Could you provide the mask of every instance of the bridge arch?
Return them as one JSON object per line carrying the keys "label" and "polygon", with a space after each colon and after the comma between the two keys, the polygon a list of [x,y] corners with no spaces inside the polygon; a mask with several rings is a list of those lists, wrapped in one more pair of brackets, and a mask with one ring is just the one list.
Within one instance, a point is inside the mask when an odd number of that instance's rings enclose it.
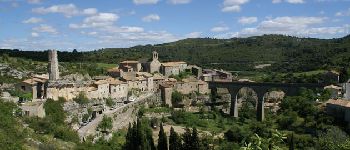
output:
{"label": "bridge arch", "polygon": [[264,98],[266,93],[270,90],[275,88],[284,91],[285,95],[292,96],[296,95],[298,94],[300,89],[302,88],[313,89],[317,89],[322,88],[326,85],[322,84],[302,83],[265,83],[245,82],[209,82],[209,87],[210,89],[221,88],[226,88],[228,89],[231,96],[230,114],[234,117],[238,117],[238,102],[236,96],[239,90],[243,87],[248,87],[253,89],[256,93],[258,98],[257,113],[257,120],[262,121],[264,120],[264,106],[265,100]]}

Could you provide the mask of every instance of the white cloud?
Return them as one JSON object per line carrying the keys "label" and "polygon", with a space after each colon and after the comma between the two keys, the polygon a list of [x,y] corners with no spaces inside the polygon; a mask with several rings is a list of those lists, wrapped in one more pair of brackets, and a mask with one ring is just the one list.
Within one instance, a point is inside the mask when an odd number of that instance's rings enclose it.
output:
{"label": "white cloud", "polygon": [[21,22],[23,23],[30,24],[28,23],[33,24],[43,22],[43,19],[34,17],[32,17],[28,19]]}
{"label": "white cloud", "polygon": [[224,0],[223,5],[222,12],[239,12],[241,9],[241,5],[242,5],[249,2],[249,0]]}
{"label": "white cloud", "polygon": [[35,26],[32,30],[36,32],[40,32],[47,33],[56,34],[58,33],[56,29],[54,27],[44,24],[39,25],[41,26],[36,27]]}
{"label": "white cloud", "polygon": [[70,24],[69,27],[72,28],[86,28],[103,27],[110,26],[114,24],[114,22],[118,20],[119,18],[120,17],[116,14],[112,13],[101,13],[85,18],[82,24]]}
{"label": "white cloud", "polygon": [[138,5],[143,4],[154,4],[158,3],[159,0],[133,0],[134,4]]}
{"label": "white cloud", "polygon": [[156,14],[152,14],[148,15],[142,18],[142,19],[144,22],[148,22],[159,21],[160,20],[160,16]]}
{"label": "white cloud", "polygon": [[272,18],[265,20],[261,22],[255,27],[249,28],[245,28],[238,32],[232,33],[225,33],[222,37],[230,38],[239,36],[240,37],[245,37],[258,35],[269,34],[278,34],[308,37],[310,36],[317,37],[333,37],[337,35],[348,33],[350,25],[331,27],[319,27],[328,19],[321,17],[294,17],[286,16],[284,17],[280,17]]}
{"label": "white cloud", "polygon": [[82,14],[88,15],[92,15],[97,14],[98,10],[95,8],[86,8],[88,9],[84,9],[82,12]]}
{"label": "white cloud", "polygon": [[257,17],[242,17],[238,19],[238,22],[241,24],[250,24],[254,23],[258,21]]}
{"label": "white cloud", "polygon": [[191,0],[170,0],[168,1],[172,4],[176,4],[174,5],[179,4],[186,4],[191,2]]}
{"label": "white cloud", "polygon": [[95,8],[88,8],[83,10],[79,10],[74,4],[64,4],[60,5],[54,5],[46,8],[42,7],[32,9],[32,12],[40,14],[57,13],[62,13],[64,16],[69,17],[80,15],[93,15],[97,13],[97,9]]}
{"label": "white cloud", "polygon": [[277,3],[281,3],[283,1],[281,0],[272,0],[272,3],[275,3],[273,4]]}
{"label": "white cloud", "polygon": [[229,27],[225,26],[216,26],[218,27],[213,27],[211,30],[211,32],[223,32],[229,30]]}
{"label": "white cloud", "polygon": [[[289,3],[294,4],[301,4],[306,2],[303,0],[285,0],[283,1]],[[277,3],[281,3],[282,1],[283,0],[272,0],[272,3],[276,4]]]}
{"label": "white cloud", "polygon": [[35,32],[32,32],[31,35],[33,37],[39,37],[39,34]]}
{"label": "white cloud", "polygon": [[349,9],[344,11],[340,11],[335,14],[335,16],[339,16],[337,17],[342,16],[350,16],[350,7]]}
{"label": "white cloud", "polygon": [[28,3],[33,4],[40,4],[42,0],[27,0]]}
{"label": "white cloud", "polygon": [[201,36],[202,32],[192,32],[187,34],[186,33],[185,38],[197,38]]}

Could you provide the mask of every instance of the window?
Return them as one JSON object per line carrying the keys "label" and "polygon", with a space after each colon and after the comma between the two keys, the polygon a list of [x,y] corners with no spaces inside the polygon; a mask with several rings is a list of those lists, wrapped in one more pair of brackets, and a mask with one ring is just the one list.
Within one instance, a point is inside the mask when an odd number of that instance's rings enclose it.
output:
{"label": "window", "polygon": [[25,111],[25,116],[29,116],[30,112],[29,111]]}
{"label": "window", "polygon": [[21,86],[21,89],[24,90],[25,90],[25,86]]}

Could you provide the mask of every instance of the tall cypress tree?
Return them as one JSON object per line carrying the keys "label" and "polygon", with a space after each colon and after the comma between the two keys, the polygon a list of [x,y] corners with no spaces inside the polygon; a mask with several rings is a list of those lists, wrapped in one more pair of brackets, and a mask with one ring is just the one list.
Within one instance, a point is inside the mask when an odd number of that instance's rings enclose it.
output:
{"label": "tall cypress tree", "polygon": [[160,150],[167,150],[168,148],[167,136],[166,135],[164,131],[162,123],[160,125],[160,130],[158,136],[159,137],[158,140],[158,144],[157,149]]}
{"label": "tall cypress tree", "polygon": [[198,132],[196,128],[194,127],[192,130],[191,142],[192,146],[191,145],[192,150],[199,150],[200,148],[200,143],[198,135]]}
{"label": "tall cypress tree", "polygon": [[172,126],[170,130],[169,145],[169,150],[181,150],[182,148],[182,143],[181,139],[177,133],[175,131],[173,127]]}
{"label": "tall cypress tree", "polygon": [[184,144],[183,142],[183,150],[193,150],[192,147],[192,135],[191,130],[187,127],[186,126],[185,132],[182,136]]}

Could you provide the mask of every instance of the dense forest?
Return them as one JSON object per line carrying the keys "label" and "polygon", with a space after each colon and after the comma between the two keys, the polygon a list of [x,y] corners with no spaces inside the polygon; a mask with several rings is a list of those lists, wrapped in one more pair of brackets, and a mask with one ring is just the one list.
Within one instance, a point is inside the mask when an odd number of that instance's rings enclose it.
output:
{"label": "dense forest", "polygon": [[[151,52],[155,50],[159,52],[159,57],[161,61],[174,61],[179,60],[184,61],[204,67],[213,68],[219,68],[231,71],[254,71],[254,66],[261,64],[272,64],[272,67],[269,67],[269,71],[278,72],[302,72],[323,69],[321,70],[334,69],[349,68],[350,54],[350,36],[336,39],[327,39],[301,38],[289,36],[277,35],[265,35],[245,38],[220,39],[202,38],[186,39],[170,43],[151,45],[137,46],[129,48],[109,48],[85,52],[80,52],[76,50],[69,52],[62,50],[58,53],[60,62],[96,62],[114,64],[124,60],[130,59],[144,61],[150,60],[152,54]],[[30,59],[36,61],[47,61],[47,51],[28,51],[1,49],[0,54],[7,54],[11,57],[20,57]]]}

